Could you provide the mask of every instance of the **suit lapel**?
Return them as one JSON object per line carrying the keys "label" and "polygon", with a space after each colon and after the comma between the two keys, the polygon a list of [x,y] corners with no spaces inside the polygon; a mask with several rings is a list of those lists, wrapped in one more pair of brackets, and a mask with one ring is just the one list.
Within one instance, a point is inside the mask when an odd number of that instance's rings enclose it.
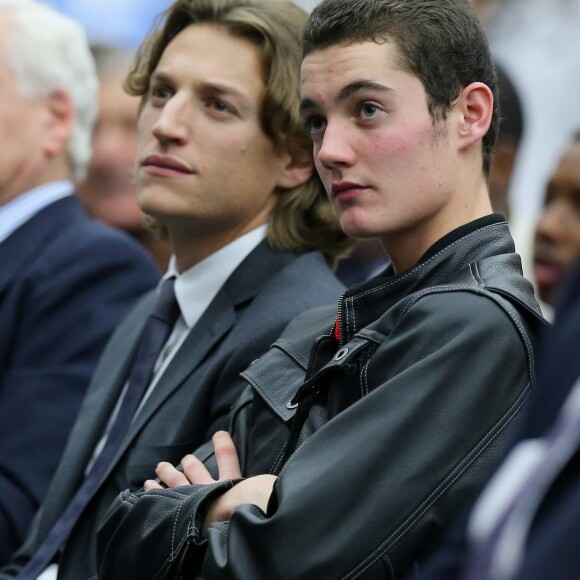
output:
{"label": "suit lapel", "polygon": [[195,372],[215,345],[219,343],[234,325],[237,319],[236,311],[225,292],[220,291],[189,334],[162,376],[131,427],[129,435],[124,441],[119,453],[123,453],[132,439],[155,413],[161,404],[175,392],[190,375]]}
{"label": "suit lapel", "polygon": [[[43,519],[42,525],[50,527],[64,509],[83,479],[86,468],[93,456],[96,447],[101,438],[124,385],[140,334],[155,300],[155,295],[152,291],[137,306],[116,331],[108,344],[98,365],[84,400],[79,414],[84,419],[75,423],[62,458],[52,484],[58,486],[58,493],[48,493],[44,508],[46,515]],[[56,502],[49,501],[54,497]]]}
{"label": "suit lapel", "polygon": [[[109,421],[127,379],[129,371],[141,333],[155,301],[155,293],[150,293],[147,297],[131,314],[118,329],[109,343],[103,357],[104,364],[99,365],[93,377],[91,385],[83,403],[82,414],[87,420],[80,422],[74,433],[82,448],[82,452],[88,454],[88,457],[77,458],[85,465],[92,455],[97,444],[100,440]],[[122,356],[117,355],[122,352]]]}
{"label": "suit lapel", "polygon": [[0,243],[0,295],[15,277],[19,276],[22,271],[28,269],[31,263],[35,260],[40,248],[44,247],[56,233],[60,231],[64,223],[69,223],[71,219],[76,219],[83,213],[74,197],[69,196],[51,204],[39,212],[13,232],[7,239]]}
{"label": "suit lapel", "polygon": [[219,343],[235,324],[238,316],[237,311],[244,304],[255,297],[274,276],[295,258],[294,254],[273,249],[264,241],[243,261],[226,282],[190,333],[169,365],[132,425],[118,452],[111,468],[128,448],[136,436],[163,403],[168,398],[178,389],[189,376],[197,370],[215,345]]}

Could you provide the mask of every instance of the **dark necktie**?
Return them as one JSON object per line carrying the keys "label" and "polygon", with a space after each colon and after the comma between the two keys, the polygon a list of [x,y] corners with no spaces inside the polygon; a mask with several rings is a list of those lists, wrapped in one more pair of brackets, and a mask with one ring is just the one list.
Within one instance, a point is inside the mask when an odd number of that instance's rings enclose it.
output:
{"label": "dark necktie", "polygon": [[44,541],[17,577],[23,580],[34,580],[46,568],[65,541],[85,508],[97,490],[111,463],[123,438],[127,432],[134,414],[151,380],[156,359],[168,338],[180,312],[174,291],[174,277],[163,281],[157,301],[143,329],[134,362],[130,372],[126,391],[119,408],[118,413],[111,426],[105,445],[88,472],[83,483],[72,498],[67,508],[52,528]]}
{"label": "dark necktie", "polygon": [[[532,470],[520,486],[520,490],[498,520],[488,536],[472,549],[464,580],[489,580],[497,578],[510,578],[517,570],[523,557],[528,533],[544,496],[561,471],[574,455],[580,444],[580,379],[578,379],[569,394],[556,421],[543,440],[545,446],[538,467]],[[509,552],[509,562],[501,560],[503,548]]]}

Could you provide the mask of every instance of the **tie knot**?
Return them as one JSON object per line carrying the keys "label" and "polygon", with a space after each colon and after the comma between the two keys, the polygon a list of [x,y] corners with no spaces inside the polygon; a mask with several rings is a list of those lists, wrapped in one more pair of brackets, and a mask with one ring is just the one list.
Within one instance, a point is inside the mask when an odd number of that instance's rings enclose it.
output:
{"label": "tie knot", "polygon": [[151,316],[163,322],[168,325],[173,326],[179,316],[180,310],[176,297],[174,288],[175,282],[175,277],[170,277],[162,283],[156,303],[151,314]]}

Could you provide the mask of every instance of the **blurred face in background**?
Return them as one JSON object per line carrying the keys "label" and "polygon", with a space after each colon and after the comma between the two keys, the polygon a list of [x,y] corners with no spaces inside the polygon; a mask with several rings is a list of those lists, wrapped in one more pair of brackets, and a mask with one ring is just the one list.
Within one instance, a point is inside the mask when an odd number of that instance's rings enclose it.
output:
{"label": "blurred face in background", "polygon": [[553,303],[557,293],[557,289],[562,279],[580,256],[580,141],[575,141],[566,150],[550,180],[547,188],[544,208],[537,224],[535,235],[534,260],[534,272],[540,298],[547,303]]}
{"label": "blurred face in background", "polygon": [[143,215],[137,203],[133,171],[137,146],[136,127],[139,99],[126,93],[122,87],[125,72],[109,73],[101,77],[99,112],[99,119],[95,128],[93,140],[93,155],[88,171],[87,179],[78,189],[79,196],[89,214],[113,226],[132,232],[143,229]]}

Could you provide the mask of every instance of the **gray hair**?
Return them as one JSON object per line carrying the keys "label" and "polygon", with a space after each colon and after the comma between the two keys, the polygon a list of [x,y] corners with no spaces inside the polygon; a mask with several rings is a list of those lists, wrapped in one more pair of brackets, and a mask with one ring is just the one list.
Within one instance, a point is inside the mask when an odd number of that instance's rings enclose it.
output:
{"label": "gray hair", "polygon": [[98,83],[93,60],[85,32],[81,25],[44,4],[31,0],[0,0],[0,9],[12,17],[14,26],[7,41],[7,59],[15,74],[22,93],[32,99],[41,99],[60,89],[69,94],[75,110],[75,120],[67,150],[73,179],[79,181],[83,179],[92,154],[91,141],[92,132],[98,113]]}

